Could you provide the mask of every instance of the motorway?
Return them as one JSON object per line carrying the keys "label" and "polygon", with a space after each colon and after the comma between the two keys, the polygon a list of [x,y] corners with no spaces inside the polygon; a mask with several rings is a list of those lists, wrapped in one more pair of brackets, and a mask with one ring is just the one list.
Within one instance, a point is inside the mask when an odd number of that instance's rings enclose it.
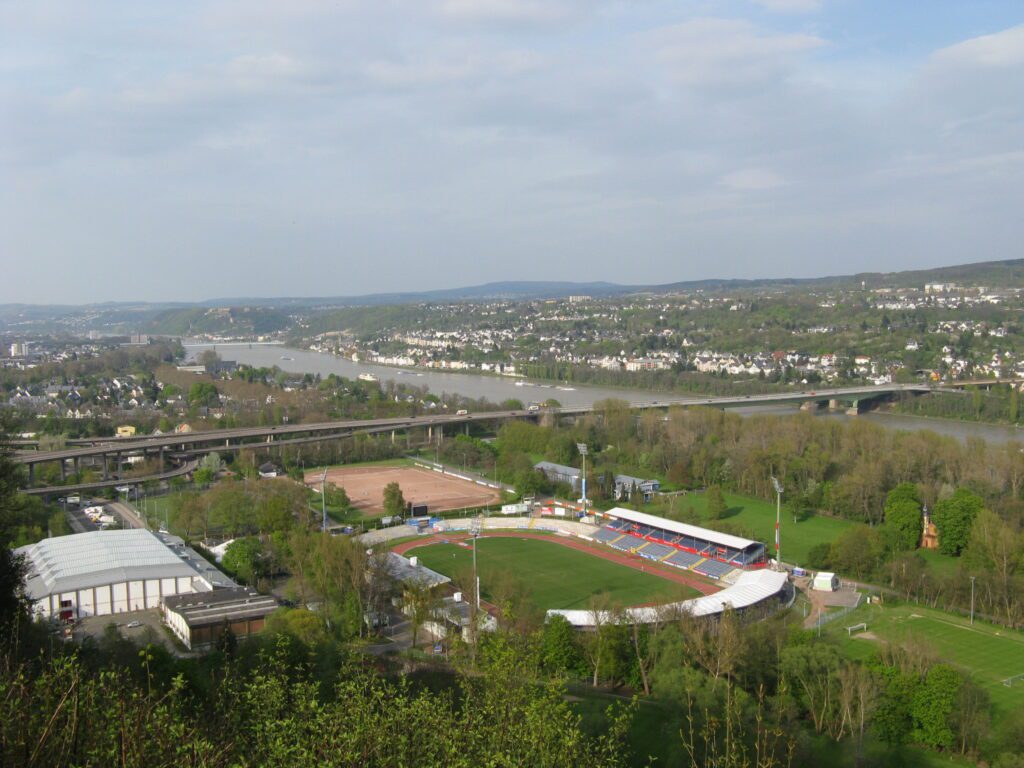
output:
{"label": "motorway", "polygon": [[[20,451],[11,458],[16,462],[30,466],[47,462],[61,462],[87,457],[106,456],[149,451],[172,451],[172,455],[180,458],[219,449],[232,450],[247,446],[277,446],[340,438],[363,432],[386,432],[392,430],[424,429],[480,422],[538,418],[550,412],[566,415],[577,415],[592,412],[595,407],[588,405],[536,410],[524,409],[377,419],[349,420],[287,425],[221,429],[153,437],[111,438],[107,443],[43,451]],[[717,408],[746,407],[787,403],[826,402],[832,400],[853,402],[907,392],[921,394],[931,391],[930,387],[918,383],[787,392],[758,395],[702,398],[673,398],[628,402],[631,409],[657,409],[699,406]],[[195,469],[196,461],[190,461],[175,469],[150,476],[131,478],[113,478],[91,483],[25,489],[26,494],[47,495],[104,489],[114,484],[132,485],[184,475]]]}
{"label": "motorway", "polygon": [[[326,432],[350,433],[355,430],[383,431],[463,424],[475,421],[496,421],[520,418],[538,418],[547,410],[503,410],[460,414],[448,414],[378,419],[350,420],[288,425],[220,429],[154,437],[114,438],[102,444],[45,451],[20,451],[12,457],[16,463],[31,464],[95,456],[173,448],[202,443],[222,442],[229,448],[231,442],[256,438],[267,438],[269,443],[278,437]],[[744,396],[700,398],[669,398],[662,400],[648,400],[628,403],[632,409],[703,406],[717,408],[746,407],[785,403],[871,398],[905,392],[921,394],[931,391],[929,387],[918,384],[897,384],[892,385],[853,387]],[[557,412],[563,415],[574,415],[592,412],[593,406],[558,407]]]}

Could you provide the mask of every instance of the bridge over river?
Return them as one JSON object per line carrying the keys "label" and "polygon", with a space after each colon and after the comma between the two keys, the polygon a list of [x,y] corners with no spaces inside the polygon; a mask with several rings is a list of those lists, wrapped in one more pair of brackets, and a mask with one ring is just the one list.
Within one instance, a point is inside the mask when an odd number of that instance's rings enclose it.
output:
{"label": "bridge over river", "polygon": [[[30,475],[27,493],[46,496],[102,488],[111,484],[136,485],[187,473],[183,467],[195,456],[213,451],[230,452],[245,448],[293,445],[346,438],[359,434],[390,433],[394,440],[398,433],[424,432],[428,442],[448,428],[468,427],[473,422],[498,422],[516,419],[536,419],[546,416],[572,417],[592,412],[594,405],[576,405],[552,409],[538,408],[372,419],[222,429],[130,438],[106,438],[55,450],[24,449],[15,454],[14,461],[27,467]],[[866,403],[907,393],[922,394],[932,390],[916,383],[785,392],[745,396],[649,399],[629,402],[630,407],[639,410],[679,407],[749,408],[761,405],[798,404],[807,409],[828,407],[856,414]],[[63,479],[71,463],[77,475],[83,459],[102,464],[103,480],[84,484],[34,487],[36,465],[58,462]],[[161,471],[156,474],[121,479],[117,475],[125,456],[159,457]],[[165,470],[167,460],[179,464],[175,469]]]}

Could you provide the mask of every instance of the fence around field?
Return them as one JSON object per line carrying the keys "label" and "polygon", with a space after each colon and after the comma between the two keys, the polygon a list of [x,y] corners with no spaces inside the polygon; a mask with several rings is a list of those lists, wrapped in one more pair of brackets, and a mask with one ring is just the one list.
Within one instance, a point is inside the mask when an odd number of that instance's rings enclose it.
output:
{"label": "fence around field", "polygon": [[860,606],[863,596],[858,592],[855,604],[844,607],[837,611],[829,613],[819,612],[816,620],[813,626],[819,628],[840,618],[849,614]]}

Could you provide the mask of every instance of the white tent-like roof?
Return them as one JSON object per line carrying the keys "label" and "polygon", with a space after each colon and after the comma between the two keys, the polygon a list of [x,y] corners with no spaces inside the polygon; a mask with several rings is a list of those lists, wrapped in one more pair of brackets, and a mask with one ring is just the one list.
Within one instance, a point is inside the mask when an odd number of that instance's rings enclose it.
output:
{"label": "white tent-like roof", "polygon": [[722,546],[730,547],[741,551],[751,546],[759,544],[759,542],[701,527],[678,522],[654,515],[622,508],[616,507],[603,513],[604,515],[640,524],[707,541]]}
{"label": "white tent-like roof", "polygon": [[34,544],[19,548],[16,553],[24,556],[28,570],[26,582],[27,593],[31,599],[38,600],[50,595],[127,581],[181,577],[200,577],[200,573],[156,535],[144,528],[112,531],[97,531],[44,539]]}
{"label": "white tent-like roof", "polygon": [[[652,624],[659,620],[684,613],[694,616],[707,616],[721,613],[725,608],[740,609],[754,605],[781,592],[787,580],[786,572],[760,570],[742,573],[734,584],[714,594],[680,602],[660,606],[625,609],[622,620],[628,624]],[[610,621],[613,615],[607,611],[597,612],[582,610],[548,610],[547,616],[561,615],[576,627],[590,627]]]}

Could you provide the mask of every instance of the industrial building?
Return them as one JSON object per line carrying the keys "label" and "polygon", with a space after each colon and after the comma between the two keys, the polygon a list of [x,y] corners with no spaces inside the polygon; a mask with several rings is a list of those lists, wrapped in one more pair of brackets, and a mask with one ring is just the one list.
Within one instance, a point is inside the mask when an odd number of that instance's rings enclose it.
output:
{"label": "industrial building", "polygon": [[33,604],[36,615],[71,622],[90,616],[100,616],[159,607],[163,598],[174,595],[208,592],[218,586],[234,585],[231,581],[211,567],[177,537],[156,534],[142,529],[96,531],[45,539],[14,551],[24,559],[27,570],[26,592]]}
{"label": "industrial building", "polygon": [[221,636],[228,630],[237,638],[241,639],[262,630],[267,616],[278,608],[278,603],[273,597],[260,594],[251,588],[238,587],[210,592],[177,595],[163,598],[163,621],[189,650],[199,650],[213,647]]}

